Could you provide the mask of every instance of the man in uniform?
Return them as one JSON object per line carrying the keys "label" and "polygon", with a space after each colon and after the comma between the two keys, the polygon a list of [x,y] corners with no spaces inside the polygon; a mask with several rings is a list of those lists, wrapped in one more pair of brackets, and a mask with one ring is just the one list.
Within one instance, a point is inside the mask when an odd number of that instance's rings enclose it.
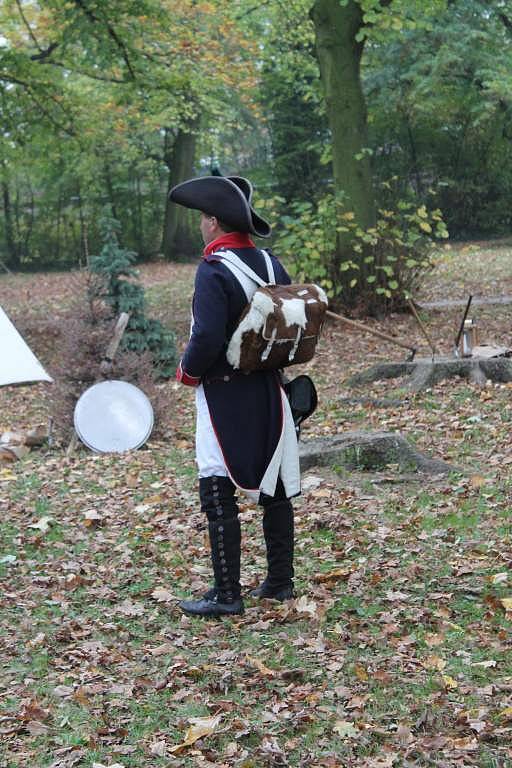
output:
{"label": "man in uniform", "polygon": [[238,487],[263,506],[263,528],[266,545],[268,569],[266,579],[251,594],[256,597],[283,600],[293,598],[293,510],[290,499],[301,492],[297,440],[289,404],[281,386],[279,372],[259,370],[247,374],[233,368],[225,357],[228,343],[241,315],[258,285],[232,263],[223,259],[223,254],[234,254],[261,278],[270,282],[273,271],[276,284],[290,284],[290,279],[285,269],[273,255],[257,248],[249,236],[270,237],[271,227],[251,208],[252,186],[245,178],[212,176],[193,179],[173,187],[170,193],[171,201],[201,211],[200,228],[205,247],[196,275],[192,312],[191,336],[177,371],[177,381],[196,388],[196,457],[199,473],[200,507],[207,517],[215,586],[198,600],[181,601],[180,608],[187,614],[210,617],[243,613],[240,582],[240,525],[235,492]]}

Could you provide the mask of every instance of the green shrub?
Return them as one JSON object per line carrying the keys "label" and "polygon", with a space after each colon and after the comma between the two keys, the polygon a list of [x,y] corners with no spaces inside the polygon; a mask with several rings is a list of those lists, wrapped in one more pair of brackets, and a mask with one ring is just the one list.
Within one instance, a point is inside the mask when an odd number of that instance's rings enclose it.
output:
{"label": "green shrub", "polygon": [[160,321],[147,318],[145,314],[145,305],[144,288],[134,281],[138,274],[134,266],[136,254],[121,247],[117,235],[120,225],[113,217],[109,207],[100,220],[100,227],[104,244],[99,256],[90,257],[90,270],[101,277],[99,295],[111,309],[114,316],[124,312],[131,314],[122,342],[122,347],[138,354],[149,352],[158,375],[165,377],[173,375],[176,366],[177,356],[174,336],[172,332],[164,328]]}
{"label": "green shrub", "polygon": [[[282,216],[281,229],[276,244],[279,253],[289,255],[292,260],[292,271],[296,280],[319,283],[331,298],[342,301],[348,292],[357,294],[359,304],[369,307],[377,307],[382,311],[401,308],[406,298],[417,290],[424,275],[431,267],[437,239],[449,237],[440,209],[428,210],[424,204],[419,207],[409,201],[399,201],[395,210],[379,210],[375,226],[364,230],[356,223],[354,213],[346,208],[343,201],[327,195],[316,203],[298,202],[291,205],[291,215]],[[336,258],[336,242],[339,232],[349,241],[352,257],[341,261]]]}

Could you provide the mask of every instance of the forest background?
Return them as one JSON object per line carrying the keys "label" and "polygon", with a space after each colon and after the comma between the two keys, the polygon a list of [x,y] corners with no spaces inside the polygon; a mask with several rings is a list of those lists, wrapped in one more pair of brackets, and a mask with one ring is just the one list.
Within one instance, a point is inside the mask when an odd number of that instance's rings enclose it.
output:
{"label": "forest background", "polygon": [[60,269],[81,266],[102,247],[98,221],[107,203],[119,221],[121,245],[137,253],[139,259],[187,260],[200,249],[196,216],[167,203],[167,189],[186,178],[217,172],[251,177],[257,190],[255,206],[274,223],[273,246],[293,260],[295,274],[319,281],[345,304],[363,303],[370,310],[392,304],[396,293],[415,288],[418,275],[429,262],[433,239],[499,236],[510,231],[512,170],[511,77],[512,8],[507,1],[452,0],[385,0],[249,1],[141,0],[3,1],[0,7],[0,108],[3,128],[0,138],[0,259],[9,270]]}

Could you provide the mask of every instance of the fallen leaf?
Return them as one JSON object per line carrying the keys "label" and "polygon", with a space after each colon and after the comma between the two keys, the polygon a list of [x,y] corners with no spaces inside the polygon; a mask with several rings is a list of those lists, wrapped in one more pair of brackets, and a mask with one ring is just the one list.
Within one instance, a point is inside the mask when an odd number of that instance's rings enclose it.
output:
{"label": "fallen leaf", "polygon": [[360,736],[360,731],[355,727],[353,722],[341,720],[337,720],[333,728],[333,730],[342,738],[355,738]]}
{"label": "fallen leaf", "polygon": [[393,602],[398,601],[407,601],[410,597],[410,595],[399,591],[395,592],[391,590],[387,590],[385,594],[386,600]]}
{"label": "fallen leaf", "polygon": [[91,527],[101,522],[103,518],[97,511],[93,509],[88,509],[84,514],[84,523],[87,527]]}
{"label": "fallen leaf", "polygon": [[318,618],[317,610],[318,608],[316,601],[308,601],[307,597],[304,595],[295,601],[295,610],[299,613],[305,613],[309,615],[314,618]]}
{"label": "fallen leaf", "polygon": [[143,603],[134,603],[129,600],[130,599],[126,599],[117,607],[116,612],[121,613],[127,616],[142,616],[145,610]]}
{"label": "fallen leaf", "polygon": [[449,741],[451,748],[458,750],[465,751],[476,751],[479,747],[477,740],[473,737],[469,737],[465,738],[453,739]]}
{"label": "fallen leaf", "polygon": [[159,602],[171,602],[174,598],[173,594],[168,590],[159,586],[158,588],[155,588],[151,594],[153,598]]}
{"label": "fallen leaf", "polygon": [[354,666],[354,671],[357,678],[362,681],[368,681],[369,677],[367,671],[361,664],[357,663]]}
{"label": "fallen leaf", "polygon": [[406,746],[414,740],[410,728],[404,724],[400,724],[397,729],[396,734],[399,741],[402,746]]}
{"label": "fallen leaf", "polygon": [[37,523],[30,524],[28,527],[34,529],[40,530],[42,533],[46,533],[49,529],[51,523],[55,521],[52,517],[44,516],[38,520]]}
{"label": "fallen leaf", "polygon": [[59,756],[48,768],[72,768],[80,762],[85,754],[85,750],[74,747],[68,747],[57,750],[55,753],[62,753],[63,756]]}
{"label": "fallen leaf", "polygon": [[494,585],[501,584],[505,583],[507,581],[508,577],[508,573],[506,572],[502,572],[493,575],[489,577],[489,579],[490,583]]}
{"label": "fallen leaf", "polygon": [[165,643],[161,645],[154,648],[150,649],[150,653],[154,656],[168,655],[176,651],[176,647],[169,643]]}
{"label": "fallen leaf", "polygon": [[216,715],[212,717],[194,718],[189,718],[189,722],[191,725],[185,734],[184,741],[180,744],[169,749],[169,752],[174,753],[179,753],[200,739],[210,735],[216,730],[221,720],[221,715]]}
{"label": "fallen leaf", "polygon": [[161,757],[165,757],[167,752],[167,745],[165,741],[158,741],[152,743],[149,748],[150,752],[153,756]]}
{"label": "fallen leaf", "polygon": [[512,597],[507,597],[509,598],[502,598],[500,601],[503,606],[507,612],[510,611],[512,612]]}
{"label": "fallen leaf", "polygon": [[458,684],[456,680],[453,678],[447,675],[442,675],[442,678],[446,689],[449,690],[454,690],[458,688]]}
{"label": "fallen leaf", "polygon": [[123,764],[116,763],[108,765],[108,766],[104,764],[100,763],[93,762],[92,767],[93,768],[124,768]]}
{"label": "fallen leaf", "polygon": [[426,658],[421,664],[427,669],[436,669],[442,671],[446,666],[446,661],[443,659],[435,655],[431,655]]}
{"label": "fallen leaf", "polygon": [[319,583],[326,583],[349,577],[353,571],[353,567],[349,566],[335,569],[322,573],[315,574],[314,580]]}
{"label": "fallen leaf", "polygon": [[260,671],[264,675],[270,677],[274,677],[276,673],[275,671],[265,666],[263,662],[257,658],[249,656],[250,655],[246,654],[246,658],[249,663],[254,667]]}
{"label": "fallen leaf", "polygon": [[60,698],[64,698],[72,695],[74,691],[74,688],[70,686],[60,685],[53,689],[54,695]]}
{"label": "fallen leaf", "polygon": [[49,727],[38,721],[29,721],[25,727],[28,733],[32,736],[38,736],[43,735],[47,733],[49,729]]}

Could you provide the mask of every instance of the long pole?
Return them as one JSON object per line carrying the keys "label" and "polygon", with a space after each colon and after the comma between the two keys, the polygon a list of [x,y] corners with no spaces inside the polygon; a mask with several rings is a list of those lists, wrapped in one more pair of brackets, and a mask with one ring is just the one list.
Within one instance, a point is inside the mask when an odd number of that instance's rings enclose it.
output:
{"label": "long pole", "polygon": [[454,343],[453,353],[455,357],[459,357],[459,351],[458,349],[460,341],[464,328],[465,323],[472,301],[473,295],[469,295],[468,301],[465,310],[460,326],[457,336]]}
{"label": "long pole", "polygon": [[370,328],[360,323],[328,310],[327,309],[326,315],[336,320],[365,333],[367,333],[394,344],[409,351],[414,355],[416,352],[416,348],[406,344],[388,335],[376,330]]}
{"label": "long pole", "polygon": [[434,358],[436,354],[436,349],[416,309],[413,302],[408,298],[408,304],[414,317],[416,320],[432,352],[432,358]]}

